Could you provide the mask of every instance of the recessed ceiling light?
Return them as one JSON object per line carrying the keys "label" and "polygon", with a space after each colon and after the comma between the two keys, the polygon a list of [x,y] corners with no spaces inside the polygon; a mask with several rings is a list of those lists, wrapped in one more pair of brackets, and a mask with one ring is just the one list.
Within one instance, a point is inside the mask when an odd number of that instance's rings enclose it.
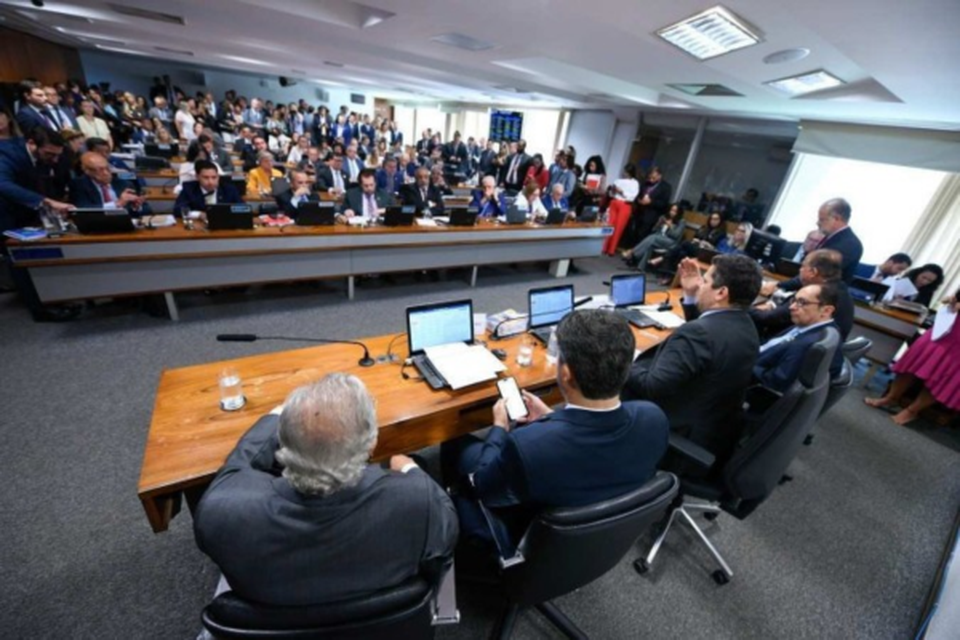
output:
{"label": "recessed ceiling light", "polygon": [[806,48],[792,48],[775,52],[768,55],[762,59],[765,64],[778,64],[796,61],[806,58],[810,54],[810,50]]}
{"label": "recessed ceiling light", "polygon": [[815,71],[763,83],[789,96],[796,96],[842,85],[844,81],[821,69]]}
{"label": "recessed ceiling light", "polygon": [[673,45],[700,60],[707,60],[736,50],[755,45],[762,41],[760,34],[744,20],[724,7],[719,5],[657,31],[656,35]]}
{"label": "recessed ceiling light", "polygon": [[480,40],[464,34],[456,33],[448,33],[432,37],[430,40],[439,43],[470,51],[479,51],[492,49],[495,45],[492,43]]}
{"label": "recessed ceiling light", "polygon": [[238,56],[229,55],[223,54],[217,54],[222,58],[236,62],[247,64],[257,65],[262,66],[271,66],[271,63],[266,62],[259,60]]}

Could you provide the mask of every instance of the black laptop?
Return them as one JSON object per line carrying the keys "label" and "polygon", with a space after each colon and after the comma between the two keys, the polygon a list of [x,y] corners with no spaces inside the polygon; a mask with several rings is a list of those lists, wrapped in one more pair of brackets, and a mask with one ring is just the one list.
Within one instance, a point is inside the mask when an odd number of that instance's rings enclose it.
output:
{"label": "black laptop", "polygon": [[210,231],[228,230],[253,230],[254,209],[248,204],[216,204],[206,207],[207,227]]}
{"label": "black laptop", "polygon": [[168,160],[160,157],[136,156],[134,160],[136,170],[141,171],[147,170],[146,171],[166,169],[170,166]]}
{"label": "black laptop", "polygon": [[881,301],[888,291],[890,286],[884,283],[858,277],[854,277],[852,282],[849,286],[849,293],[855,300],[866,304],[871,305]]}
{"label": "black laptop", "polygon": [[460,208],[450,209],[449,226],[475,226],[479,213],[478,207],[469,207],[465,209]]}
{"label": "black laptop", "polygon": [[552,331],[566,315],[574,309],[574,285],[561,285],[552,287],[530,289],[528,293],[528,326],[529,332],[546,345]]}
{"label": "black laptop", "polygon": [[792,278],[798,276],[801,263],[785,258],[781,257],[777,264],[776,273]]}
{"label": "black laptop", "polygon": [[175,143],[168,144],[154,143],[149,142],[144,144],[144,155],[154,157],[169,159],[179,155],[179,144]]}
{"label": "black laptop", "polygon": [[562,225],[566,218],[567,212],[558,208],[554,208],[549,211],[547,218],[542,224],[547,225]]}
{"label": "black laptop", "polygon": [[411,205],[404,206],[396,205],[389,205],[385,210],[383,221],[384,226],[390,227],[407,226],[412,226],[414,222],[416,211],[416,207]]}
{"label": "black laptop", "polygon": [[519,224],[525,224],[527,221],[527,211],[518,207],[515,203],[508,205],[506,213],[506,223],[514,225]]}
{"label": "black laptop", "polygon": [[624,274],[622,275],[615,275],[611,277],[610,300],[616,313],[638,328],[655,327],[659,325],[640,310],[626,308],[632,306],[643,305],[645,301],[645,274]]}
{"label": "black laptop", "polygon": [[298,226],[331,226],[335,224],[336,213],[335,208],[335,203],[328,201],[309,201],[303,203],[297,207],[295,221]]}
{"label": "black laptop", "polygon": [[131,217],[126,209],[118,208],[116,209],[76,209],[71,212],[73,222],[81,234],[120,233],[136,231]]}
{"label": "black laptop", "polygon": [[408,342],[408,352],[412,362],[426,382],[434,389],[440,389],[448,384],[432,364],[425,352],[426,348],[459,342],[470,344],[474,342],[472,301],[470,299],[414,306],[406,308],[406,318]]}
{"label": "black laptop", "polygon": [[589,207],[584,207],[578,219],[581,222],[594,222],[598,219],[599,215],[599,206],[587,206]]}

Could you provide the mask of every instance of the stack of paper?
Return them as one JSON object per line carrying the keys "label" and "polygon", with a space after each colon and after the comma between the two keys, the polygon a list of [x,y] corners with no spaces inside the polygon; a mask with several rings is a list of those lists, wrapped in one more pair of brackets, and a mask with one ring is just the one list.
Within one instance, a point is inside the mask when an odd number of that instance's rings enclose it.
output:
{"label": "stack of paper", "polygon": [[420,218],[416,218],[415,221],[418,226],[427,227],[436,227],[438,226],[436,221],[432,219]]}
{"label": "stack of paper", "polygon": [[485,347],[478,345],[469,345],[461,342],[425,348],[425,353],[433,366],[454,390],[496,378],[498,373],[506,369],[505,365],[489,352]]}
{"label": "stack of paper", "polygon": [[660,326],[669,329],[673,329],[682,326],[686,321],[671,311],[644,310],[643,313]]}

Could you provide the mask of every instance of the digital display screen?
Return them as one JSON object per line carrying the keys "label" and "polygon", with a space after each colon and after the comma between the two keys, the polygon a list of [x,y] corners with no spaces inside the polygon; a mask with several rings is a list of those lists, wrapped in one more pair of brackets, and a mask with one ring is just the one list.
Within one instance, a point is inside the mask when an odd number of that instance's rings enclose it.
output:
{"label": "digital display screen", "polygon": [[521,139],[523,120],[523,114],[519,112],[495,110],[491,112],[490,121],[490,130],[488,139],[495,142],[515,142]]}
{"label": "digital display screen", "polygon": [[573,310],[574,298],[573,287],[558,287],[545,289],[534,289],[529,292],[529,327],[534,328],[558,324],[567,314]]}
{"label": "digital display screen", "polygon": [[470,301],[454,302],[409,309],[407,313],[409,348],[411,355],[422,352],[425,348],[460,342],[471,342],[473,338],[473,324],[472,305]]}
{"label": "digital display screen", "polygon": [[635,275],[633,276],[614,276],[611,281],[611,291],[610,296],[614,306],[619,307],[643,304],[645,299],[645,275]]}

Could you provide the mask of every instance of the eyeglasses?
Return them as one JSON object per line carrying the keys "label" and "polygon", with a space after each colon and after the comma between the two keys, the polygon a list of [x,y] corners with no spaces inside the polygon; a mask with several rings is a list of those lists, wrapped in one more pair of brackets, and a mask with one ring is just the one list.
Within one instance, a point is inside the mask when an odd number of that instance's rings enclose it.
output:
{"label": "eyeglasses", "polygon": [[791,300],[790,305],[794,305],[800,308],[803,308],[809,305],[813,305],[822,306],[822,303],[818,301],[807,300],[799,297],[795,297]]}

